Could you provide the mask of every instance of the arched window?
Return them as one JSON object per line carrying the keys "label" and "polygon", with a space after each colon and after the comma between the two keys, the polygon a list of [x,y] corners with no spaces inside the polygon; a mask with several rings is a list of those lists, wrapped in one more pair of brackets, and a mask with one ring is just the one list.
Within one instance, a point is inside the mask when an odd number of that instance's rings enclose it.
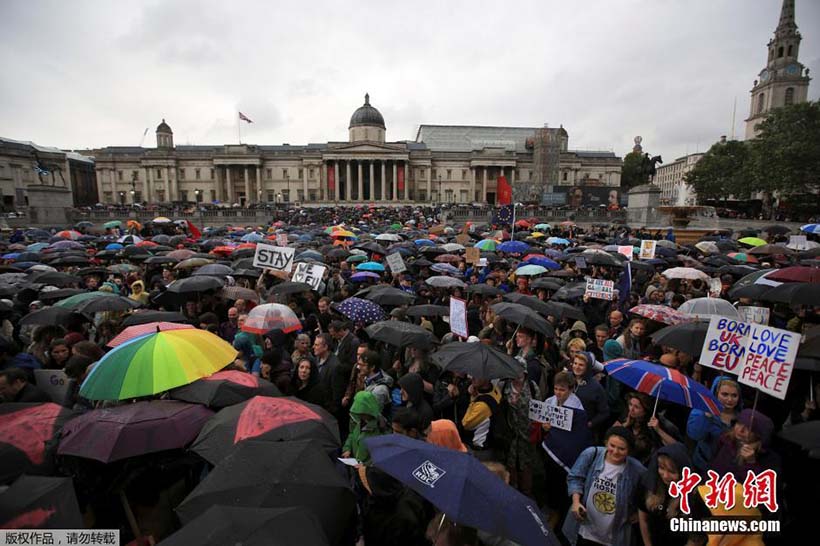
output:
{"label": "arched window", "polygon": [[793,53],[793,45],[789,45],[788,47],[787,56],[791,57]]}
{"label": "arched window", "polygon": [[757,114],[762,113],[764,109],[765,97],[765,93],[760,93],[758,97],[757,110]]}
{"label": "arched window", "polygon": [[794,104],[794,88],[790,87],[786,89],[785,93],[785,97],[784,104],[788,106]]}
{"label": "arched window", "polygon": [[780,46],[778,49],[778,58],[782,58],[784,55],[784,50],[783,46]]}

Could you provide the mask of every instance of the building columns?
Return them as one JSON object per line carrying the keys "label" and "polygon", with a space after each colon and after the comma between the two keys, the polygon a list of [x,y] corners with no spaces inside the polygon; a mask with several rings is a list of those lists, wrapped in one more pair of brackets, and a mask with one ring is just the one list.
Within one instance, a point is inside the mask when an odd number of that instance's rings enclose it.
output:
{"label": "building columns", "polygon": [[375,168],[374,161],[370,160],[369,163],[369,193],[370,201],[375,201],[375,185],[374,172]]}
{"label": "building columns", "polygon": [[357,201],[363,201],[363,165],[361,160],[357,160]]}
{"label": "building columns", "polygon": [[348,161],[345,161],[345,171],[346,175],[345,182],[346,189],[345,196],[345,201],[348,202],[352,200],[352,192],[351,171],[351,167],[349,159]]}
{"label": "building columns", "polygon": [[432,167],[428,166],[426,170],[426,198],[428,202],[432,202]]}
{"label": "building columns", "polygon": [[334,193],[336,203],[340,200],[340,177],[339,161],[333,161],[334,171]]}
{"label": "building columns", "polygon": [[471,203],[476,201],[475,193],[476,181],[476,175],[475,168],[471,166],[470,169],[470,191],[469,202]]}
{"label": "building columns", "polygon": [[245,200],[244,205],[250,204],[253,200],[251,195],[251,191],[249,175],[249,166],[243,166],[243,173],[245,193]]}
{"label": "building columns", "polygon": [[262,173],[261,175],[262,166],[256,166],[256,196],[257,202],[263,201],[262,196]]}
{"label": "building columns", "polygon": [[386,161],[381,161],[381,170],[380,191],[381,189],[380,198],[381,202],[386,200],[386,185],[385,181],[386,179]]}
{"label": "building columns", "polygon": [[410,196],[409,187],[410,183],[409,182],[409,175],[408,162],[403,162],[402,167],[404,171],[404,200],[409,202],[409,194]]}
{"label": "building columns", "polygon": [[225,174],[227,193],[228,204],[231,205],[234,203],[234,191],[233,184],[231,178],[230,166],[226,164],[225,169]]}
{"label": "building columns", "polygon": [[165,195],[165,200],[172,203],[173,199],[171,192],[171,185],[169,167],[164,167],[165,175],[164,185]]}
{"label": "building columns", "polygon": [[[308,167],[304,165],[302,169],[303,173],[303,193],[302,202],[307,202],[309,194],[308,189]],[[297,196],[298,198],[298,191]]]}
{"label": "building columns", "polygon": [[145,177],[144,188],[144,192],[145,196],[144,198],[147,203],[152,203],[153,201],[151,182],[151,170],[148,166],[143,168]]}
{"label": "building columns", "polygon": [[392,175],[393,173],[392,182],[392,201],[398,201],[397,176],[397,162],[393,161],[392,168]]}
{"label": "building columns", "polygon": [[487,171],[487,167],[485,166],[481,168],[483,172],[482,179],[482,196],[481,203],[487,203],[487,183],[488,185],[487,176],[488,176]]}

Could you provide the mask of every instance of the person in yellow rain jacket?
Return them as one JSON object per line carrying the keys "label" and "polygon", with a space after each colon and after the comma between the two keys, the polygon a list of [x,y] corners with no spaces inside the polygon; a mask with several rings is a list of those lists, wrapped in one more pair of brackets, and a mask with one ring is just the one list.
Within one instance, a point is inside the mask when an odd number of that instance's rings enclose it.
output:
{"label": "person in yellow rain jacket", "polygon": [[472,383],[468,390],[471,397],[471,401],[462,420],[463,429],[470,435],[469,446],[479,460],[494,460],[495,453],[492,448],[492,443],[494,439],[492,427],[492,416],[498,413],[501,400],[501,393],[489,380],[473,378]]}

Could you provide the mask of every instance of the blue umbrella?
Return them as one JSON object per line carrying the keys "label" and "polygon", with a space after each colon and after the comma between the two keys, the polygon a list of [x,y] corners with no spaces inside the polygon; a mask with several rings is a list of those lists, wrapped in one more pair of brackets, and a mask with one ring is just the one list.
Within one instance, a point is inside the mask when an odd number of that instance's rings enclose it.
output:
{"label": "blue umbrella", "polygon": [[35,243],[31,244],[26,247],[26,250],[32,252],[39,252],[45,248],[48,248],[49,245],[46,243],[41,243]]}
{"label": "blue umbrella", "polygon": [[559,545],[558,540],[550,531],[537,503],[506,484],[475,458],[465,453],[395,434],[366,438],[365,443],[370,452],[373,465],[395,478],[422,496],[457,523],[482,530],[497,536],[507,538],[524,546]]}
{"label": "blue umbrella", "polygon": [[322,262],[324,260],[324,256],[320,253],[314,250],[307,250],[297,255],[296,260],[300,260],[300,261],[304,260],[311,259]]}
{"label": "blue umbrella", "polygon": [[387,319],[387,315],[379,305],[371,301],[365,299],[354,297],[350,297],[337,304],[333,304],[332,308],[354,322],[361,322],[369,324]]}
{"label": "blue umbrella", "polygon": [[529,250],[529,246],[525,243],[520,241],[507,241],[497,246],[496,250],[507,253],[519,253],[523,254]]}
{"label": "blue umbrella", "polygon": [[515,271],[516,275],[521,276],[532,276],[541,274],[546,272],[548,270],[540,265],[528,264],[520,267]]}
{"label": "blue umbrella", "polygon": [[562,252],[554,249],[544,249],[543,254],[544,252],[544,255],[553,259],[561,258],[564,254]]}
{"label": "blue umbrella", "polygon": [[440,273],[452,275],[461,276],[462,272],[457,268],[449,264],[443,263],[436,263],[430,268],[434,271]]}
{"label": "blue umbrella", "polygon": [[562,238],[554,237],[549,237],[546,242],[549,244],[554,245],[569,245],[570,241],[566,239]]}
{"label": "blue umbrella", "polygon": [[429,239],[418,239],[414,241],[417,246],[435,246],[435,242]]}
{"label": "blue umbrella", "polygon": [[820,234],[820,224],[808,224],[801,226],[800,230],[806,233]]}
{"label": "blue umbrella", "polygon": [[364,271],[366,272],[361,272],[353,274],[350,279],[353,282],[366,282],[370,280],[377,280],[381,277],[376,273],[368,271]]}
{"label": "blue umbrella", "polygon": [[359,271],[384,272],[386,268],[382,264],[375,262],[365,262],[356,266],[356,270]]}
{"label": "blue umbrella", "polygon": [[245,242],[256,243],[264,241],[264,236],[256,232],[252,232],[241,237],[240,241]]}
{"label": "blue umbrella", "polygon": [[105,250],[120,250],[124,248],[123,244],[117,243],[111,243],[107,245],[106,244]]}
{"label": "blue umbrella", "polygon": [[556,262],[546,257],[536,256],[538,257],[532,257],[525,261],[526,264],[535,265],[543,267],[547,269],[556,270],[562,267]]}
{"label": "blue umbrella", "polygon": [[0,256],[0,258],[7,260],[15,260],[19,257],[21,253],[16,252],[14,253],[10,253]]}

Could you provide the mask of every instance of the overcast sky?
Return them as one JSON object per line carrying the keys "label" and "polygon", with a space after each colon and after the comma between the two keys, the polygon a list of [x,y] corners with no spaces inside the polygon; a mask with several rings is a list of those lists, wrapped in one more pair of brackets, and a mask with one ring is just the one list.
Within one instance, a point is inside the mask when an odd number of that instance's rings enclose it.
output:
{"label": "overcast sky", "polygon": [[[237,110],[255,121],[242,127],[242,141],[260,144],[295,144],[346,140],[350,114],[362,104],[365,91],[386,119],[388,141],[415,139],[418,124],[520,126],[563,125],[570,135],[570,149],[610,149],[622,155],[630,151],[634,135],[643,135],[644,150],[671,158],[706,148],[723,134],[731,134],[732,104],[737,101],[735,133],[740,139],[749,109],[749,89],[766,62],[766,46],[777,24],[782,0],[579,0],[394,2],[389,0],[284,2],[268,0],[69,1],[1,0],[0,19],[0,136],[64,148],[90,148],[111,145],[139,145],[146,127],[150,127],[144,145],[155,146],[154,130],[163,117],[173,129],[176,144],[220,144],[237,142]],[[803,35],[799,58],[816,79],[820,70],[820,1],[796,0],[797,23]],[[817,101],[820,83],[813,81],[808,95]]]}

